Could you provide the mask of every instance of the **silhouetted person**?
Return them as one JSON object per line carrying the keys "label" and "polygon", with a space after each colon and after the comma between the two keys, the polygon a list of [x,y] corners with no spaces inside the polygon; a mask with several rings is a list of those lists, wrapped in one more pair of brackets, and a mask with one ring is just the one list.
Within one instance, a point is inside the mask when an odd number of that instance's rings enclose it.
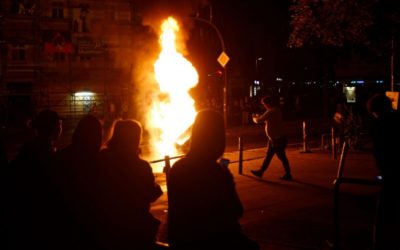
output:
{"label": "silhouetted person", "polygon": [[[7,179],[5,175],[6,175],[7,166],[8,164],[8,160],[6,148],[5,143],[3,139],[3,127],[0,127],[0,202],[1,204],[5,204],[8,202],[6,201],[4,192],[7,188],[7,184],[5,183]],[[6,243],[7,239],[6,232],[7,227],[5,222],[6,218],[6,214],[7,208],[6,210],[5,206],[0,206],[0,249],[2,249],[6,247]],[[1,123],[0,126],[2,126]]]}
{"label": "silhouetted person", "polygon": [[40,247],[42,249],[51,249],[51,232],[49,229],[52,225],[53,200],[54,196],[51,177],[51,162],[56,150],[54,144],[60,135],[62,128],[61,122],[57,112],[46,109],[40,112],[30,123],[35,132],[34,138],[24,143],[18,152],[15,158],[11,160],[6,174],[7,176],[8,202],[10,218],[9,225],[9,249],[24,249]]}
{"label": "silhouetted person", "polygon": [[[3,132],[1,127],[0,129],[0,203],[2,204],[6,204],[7,200],[6,201],[4,191],[6,190],[6,186],[7,186],[5,182],[6,180],[5,172],[8,164],[8,161],[6,149],[3,139]],[[4,206],[0,206],[0,249],[6,248],[7,240],[6,232],[7,228],[7,226],[5,222],[6,220],[6,211],[7,211],[5,207]]]}
{"label": "silhouetted person", "polygon": [[285,126],[282,119],[282,113],[279,107],[279,103],[274,97],[270,96],[264,96],[261,101],[262,104],[266,110],[262,115],[253,114],[253,122],[258,123],[265,122],[265,130],[268,141],[267,150],[265,158],[260,169],[254,170],[250,172],[256,176],[261,178],[263,174],[267,169],[274,155],[276,154],[282,163],[285,173],[280,179],[287,180],[291,180],[292,178],[290,165],[286,155],[286,149],[288,141],[284,130]]}
{"label": "silhouetted person", "polygon": [[193,125],[189,153],[175,163],[169,172],[168,191],[169,202],[168,217],[168,235],[170,246],[175,249],[258,249],[258,244],[248,238],[242,233],[239,221],[243,214],[243,207],[236,191],[233,177],[228,168],[221,165],[216,161],[223,155],[225,148],[225,134],[224,121],[221,115],[211,110],[205,110],[198,113]]}
{"label": "silhouetted person", "polygon": [[101,244],[103,249],[117,250],[122,249],[154,249],[156,240],[156,236],[160,222],[150,212],[150,205],[162,195],[162,191],[159,185],[155,183],[155,179],[150,164],[140,157],[140,145],[142,133],[142,128],[140,123],[134,120],[119,120],[114,124],[112,136],[105,149],[102,150],[100,156],[101,167],[100,180],[101,202],[100,207],[103,214],[100,216],[102,221]]}
{"label": "silhouetted person", "polygon": [[359,135],[359,130],[361,119],[357,110],[357,105],[350,106],[347,104],[347,100],[345,96],[341,96],[338,101],[337,105],[336,110],[333,117],[333,123],[336,135],[337,144],[340,145],[345,141],[347,142],[350,148],[356,149],[359,145],[358,139]]}
{"label": "silhouetted person", "polygon": [[56,185],[59,192],[59,195],[63,197],[63,203],[60,209],[59,224],[62,235],[60,246],[64,249],[97,249],[96,243],[97,215],[96,201],[98,198],[98,184],[97,180],[98,164],[98,157],[101,146],[102,138],[102,127],[100,122],[94,115],[85,115],[78,123],[73,133],[71,144],[57,152],[54,163]]}
{"label": "silhouetted person", "polygon": [[3,171],[6,167],[8,164],[8,159],[6,147],[3,132],[3,128],[0,127],[0,171]]}
{"label": "silhouetted person", "polygon": [[399,179],[400,175],[398,159],[398,155],[400,152],[400,115],[393,110],[391,100],[383,94],[376,94],[369,99],[367,103],[368,110],[375,119],[372,128],[373,148],[373,152],[376,160],[376,164],[381,173],[383,186],[379,195],[377,218],[375,226],[375,249],[397,249],[398,245],[398,240],[400,236],[400,197],[398,191],[400,187]]}
{"label": "silhouetted person", "polygon": [[346,98],[344,95],[340,95],[338,98],[335,112],[333,116],[333,124],[335,131],[338,145],[342,145],[345,139],[346,130],[348,126],[351,114],[346,102],[347,102]]}

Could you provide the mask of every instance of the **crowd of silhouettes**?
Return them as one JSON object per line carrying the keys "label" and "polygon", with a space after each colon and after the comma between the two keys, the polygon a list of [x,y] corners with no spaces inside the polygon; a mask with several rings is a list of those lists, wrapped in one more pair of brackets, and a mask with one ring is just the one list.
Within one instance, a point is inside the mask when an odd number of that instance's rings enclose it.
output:
{"label": "crowd of silhouettes", "polygon": [[[116,120],[112,127],[110,139],[103,146],[103,129],[100,121],[94,114],[89,114],[80,119],[72,134],[70,144],[60,149],[56,149],[55,145],[62,131],[62,122],[56,111],[45,109],[40,112],[30,124],[35,133],[34,138],[26,142],[19,150],[14,158],[2,169],[2,200],[4,205],[1,212],[2,249],[84,249],[109,250],[138,249],[164,249],[169,247],[156,241],[161,222],[150,213],[151,203],[157,200],[163,193],[161,187],[157,184],[150,164],[141,158],[140,147],[143,129],[139,121],[128,119]],[[217,163],[225,148],[225,130],[222,116],[215,111],[200,111],[193,126],[190,152],[184,158],[176,163],[168,178],[169,194],[169,237],[171,249],[206,249],[213,248],[258,249],[257,243],[249,239],[242,233],[239,222],[243,212],[243,207],[236,191],[234,181],[229,169]]]}
{"label": "crowd of silhouettes", "polygon": [[[111,138],[103,145],[103,125],[93,113],[81,118],[73,132],[70,144],[58,150],[55,145],[62,132],[62,122],[57,112],[45,108],[29,124],[34,131],[34,137],[23,144],[14,158],[9,161],[2,141],[0,141],[1,181],[0,248],[9,250],[35,249],[84,250],[163,249],[167,247],[157,242],[160,221],[150,213],[151,203],[161,197],[163,191],[156,181],[150,164],[141,157],[142,126],[137,120],[121,119],[114,122],[111,132]],[[186,155],[175,162],[167,175],[168,199],[168,241],[170,249],[187,250],[214,249],[259,249],[259,245],[243,233],[239,221],[243,214],[243,207],[235,186],[234,179],[229,169],[218,161],[223,156],[225,148],[225,125],[223,117],[218,112],[206,109],[198,112],[192,128],[189,150]],[[385,94],[376,94],[368,100],[367,107],[374,120],[371,133],[373,142],[373,153],[382,178],[382,188],[380,192],[375,225],[374,241],[376,250],[389,249],[397,244],[400,213],[399,183],[397,179],[400,174],[396,164],[400,138],[400,114],[393,109],[391,100]],[[269,146],[261,169],[251,171],[255,175],[261,178],[275,153],[282,162],[285,172],[281,179],[292,180],[289,162],[285,153],[287,139],[283,128],[281,112],[275,99],[269,95],[261,100],[266,110],[263,115],[253,115],[254,123],[264,122]]]}
{"label": "crowd of silhouettes", "polygon": [[161,187],[156,184],[150,164],[141,159],[139,146],[142,130],[138,121],[126,120],[116,122],[113,135],[106,148],[101,151],[102,143],[102,125],[97,117],[90,114],[83,117],[78,123],[72,135],[71,143],[64,148],[56,151],[55,144],[62,131],[62,124],[57,112],[47,109],[40,112],[29,124],[35,132],[34,138],[24,143],[10,163],[5,160],[6,167],[1,167],[2,187],[1,233],[1,249],[149,249],[156,249],[156,235],[159,223],[150,213],[150,204],[162,195]]}

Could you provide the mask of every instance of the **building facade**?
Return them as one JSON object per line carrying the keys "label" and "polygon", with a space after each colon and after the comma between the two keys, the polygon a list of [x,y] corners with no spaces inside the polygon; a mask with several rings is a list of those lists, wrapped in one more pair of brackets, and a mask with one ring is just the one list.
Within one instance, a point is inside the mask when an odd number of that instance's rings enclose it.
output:
{"label": "building facade", "polygon": [[78,0],[1,0],[0,5],[0,104],[1,122],[18,122],[32,115],[44,107],[48,107],[58,111],[65,118],[74,118],[89,112],[98,112],[105,116],[107,112],[116,112],[129,104],[124,103],[132,83],[131,75],[132,61],[129,57],[133,52],[135,38],[149,31],[141,23],[140,17],[132,1],[126,0],[101,1],[91,0],[84,1]]}

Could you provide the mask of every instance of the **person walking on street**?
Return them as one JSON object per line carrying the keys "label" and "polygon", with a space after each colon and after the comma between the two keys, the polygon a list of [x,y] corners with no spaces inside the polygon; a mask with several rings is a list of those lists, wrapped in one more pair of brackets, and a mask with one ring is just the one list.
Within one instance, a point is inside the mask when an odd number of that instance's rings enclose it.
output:
{"label": "person walking on street", "polygon": [[251,173],[256,176],[261,178],[263,174],[267,169],[275,153],[281,161],[285,171],[285,174],[280,178],[283,180],[292,180],[291,170],[289,162],[285,152],[287,144],[287,138],[285,134],[281,111],[279,107],[278,101],[272,96],[266,96],[262,98],[261,102],[266,110],[262,115],[254,114],[252,116],[253,122],[258,123],[265,122],[265,129],[266,135],[268,139],[267,151],[262,165],[260,169],[255,170],[251,170]]}

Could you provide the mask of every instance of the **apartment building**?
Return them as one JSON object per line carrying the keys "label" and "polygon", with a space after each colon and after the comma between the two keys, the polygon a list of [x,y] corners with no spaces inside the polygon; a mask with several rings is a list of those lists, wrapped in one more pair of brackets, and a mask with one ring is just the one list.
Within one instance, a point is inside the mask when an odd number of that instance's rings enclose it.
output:
{"label": "apartment building", "polygon": [[133,61],[129,57],[134,48],[133,44],[136,38],[144,36],[149,32],[148,27],[142,25],[141,18],[132,1],[126,0],[100,1],[94,0],[1,0],[0,5],[0,118],[2,123],[11,122],[18,122],[25,119],[44,107],[49,107],[56,110],[65,118],[75,118],[89,112],[97,112],[104,116],[107,112],[118,112],[129,104],[129,95],[132,86],[131,71]]}

